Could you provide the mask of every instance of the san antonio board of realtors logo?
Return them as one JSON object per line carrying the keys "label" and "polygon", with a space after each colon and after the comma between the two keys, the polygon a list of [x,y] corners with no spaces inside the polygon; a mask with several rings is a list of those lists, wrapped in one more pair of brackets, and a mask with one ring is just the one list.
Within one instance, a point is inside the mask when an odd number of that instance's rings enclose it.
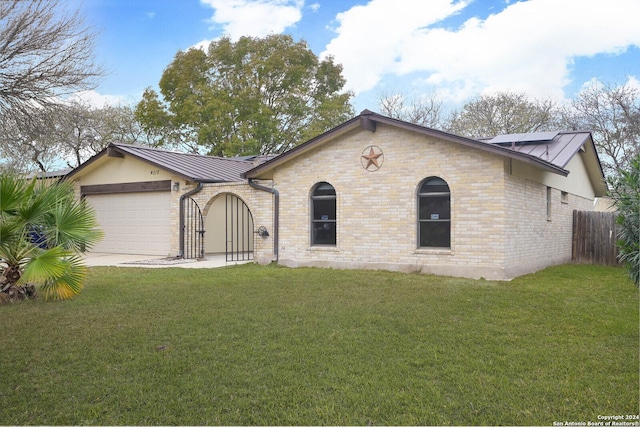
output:
{"label": "san antonio board of realtors logo", "polygon": [[374,145],[370,145],[364,149],[361,155],[361,163],[363,168],[368,171],[374,172],[381,168],[384,160],[384,155],[382,151],[379,147]]}

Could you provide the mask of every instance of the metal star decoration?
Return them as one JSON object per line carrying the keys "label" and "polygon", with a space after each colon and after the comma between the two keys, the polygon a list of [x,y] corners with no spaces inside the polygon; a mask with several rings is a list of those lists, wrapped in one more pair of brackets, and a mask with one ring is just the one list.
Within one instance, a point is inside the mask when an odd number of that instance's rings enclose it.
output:
{"label": "metal star decoration", "polygon": [[382,165],[384,158],[384,156],[382,151],[379,147],[371,145],[373,146],[366,147],[361,156],[361,161],[363,166],[365,170],[370,171],[370,169],[373,165],[371,171],[375,171],[379,169]]}

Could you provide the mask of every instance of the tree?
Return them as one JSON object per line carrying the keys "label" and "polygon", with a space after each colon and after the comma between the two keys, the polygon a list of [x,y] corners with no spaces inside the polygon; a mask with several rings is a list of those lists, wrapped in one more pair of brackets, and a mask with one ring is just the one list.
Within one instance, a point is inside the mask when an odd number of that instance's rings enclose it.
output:
{"label": "tree", "polygon": [[[60,102],[60,98],[77,91],[94,88],[98,78],[104,74],[103,70],[93,62],[94,35],[82,20],[78,10],[68,14],[63,2],[56,0],[2,0],[0,4],[0,132],[3,154],[10,151],[37,164],[42,171],[55,155],[49,150],[50,145],[41,143],[50,128],[49,117],[55,117],[63,107]],[[25,163],[13,161],[11,166],[22,167]]]}
{"label": "tree", "polygon": [[352,108],[349,103],[352,93],[342,91],[345,81],[341,74],[342,66],[333,63],[332,57],[321,60],[309,49],[304,41],[294,42],[289,35],[271,35],[264,38],[241,37],[236,43],[225,37],[211,43],[206,52],[197,48],[178,53],[165,70],[159,84],[162,99],[151,89],[147,89],[135,112],[147,132],[161,134],[165,143],[184,144],[195,142],[210,154],[228,156],[242,154],[281,153],[301,142],[329,129],[353,116]]}
{"label": "tree", "polygon": [[609,179],[610,187],[610,196],[613,200],[618,213],[617,222],[618,227],[617,234],[620,260],[625,264],[631,278],[636,286],[640,286],[640,153],[628,162],[628,170],[620,170],[617,176]]}
{"label": "tree", "polygon": [[4,112],[7,114],[0,114],[0,169],[5,171],[10,170],[18,172],[38,171],[45,172],[55,163],[57,153],[47,137],[51,131],[51,125],[47,120],[55,115],[52,109],[35,112],[30,114],[27,127],[23,125],[23,121],[19,119],[17,115],[10,112]]}
{"label": "tree", "polygon": [[51,130],[48,134],[48,141],[56,147],[56,152],[62,157],[69,167],[75,168],[92,156],[98,153],[112,143],[122,143],[148,145],[155,145],[153,138],[146,134],[135,117],[133,106],[105,106],[101,108],[93,108],[89,105],[80,101],[74,101],[67,104],[65,109],[54,118],[50,118]]}
{"label": "tree", "polygon": [[95,108],[78,100],[64,103],[63,108],[41,110],[32,115],[32,123],[38,123],[38,132],[25,132],[16,122],[6,121],[3,126],[11,132],[0,133],[0,155],[3,159],[3,169],[10,169],[20,171],[36,171],[45,172],[66,165],[71,168],[75,168],[113,142],[154,146],[158,145],[158,139],[146,133],[135,117],[133,107],[124,105]]}
{"label": "tree", "polygon": [[68,14],[59,0],[3,0],[0,4],[0,112],[5,113],[20,114],[27,119],[34,110],[58,105],[57,98],[81,90],[94,88],[98,77],[103,75],[103,70],[93,62],[94,35],[84,23],[78,11]]}
{"label": "tree", "polygon": [[101,235],[98,229],[94,212],[86,202],[78,200],[74,195],[72,182],[64,182],[47,184],[37,180],[28,181],[18,175],[4,174],[0,176],[0,303],[35,296],[38,291],[44,298],[65,299],[74,296],[81,290],[87,271],[79,255],[80,251],[87,249],[97,242]]}
{"label": "tree", "polygon": [[389,93],[381,95],[378,99],[378,103],[381,114],[389,117],[394,118],[419,125],[438,129],[443,127],[442,108],[442,102],[433,95],[425,95],[408,99],[407,96],[401,93]]}
{"label": "tree", "polygon": [[628,83],[618,86],[593,81],[590,85],[583,89],[572,102],[571,107],[564,110],[564,119],[567,127],[578,129],[586,129],[593,132],[594,141],[598,149],[605,174],[613,177],[618,171],[628,169],[629,163],[640,151],[640,90]]}
{"label": "tree", "polygon": [[526,95],[522,93],[501,92],[494,95],[484,95],[464,104],[461,109],[452,113],[446,126],[446,130],[463,136],[475,138],[493,136],[501,134],[524,133],[548,130],[557,126],[556,119],[558,115],[554,103],[549,100],[529,100]]}

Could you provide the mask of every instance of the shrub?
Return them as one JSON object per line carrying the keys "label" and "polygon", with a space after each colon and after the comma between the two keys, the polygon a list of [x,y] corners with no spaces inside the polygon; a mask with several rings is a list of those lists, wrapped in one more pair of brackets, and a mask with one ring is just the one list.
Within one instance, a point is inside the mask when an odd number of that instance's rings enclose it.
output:
{"label": "shrub", "polygon": [[625,265],[629,273],[631,278],[637,287],[640,286],[640,153],[630,162],[629,170],[623,170],[619,171],[619,175],[609,181],[611,188],[610,193],[619,214],[617,218],[617,244],[619,248],[620,259]]}

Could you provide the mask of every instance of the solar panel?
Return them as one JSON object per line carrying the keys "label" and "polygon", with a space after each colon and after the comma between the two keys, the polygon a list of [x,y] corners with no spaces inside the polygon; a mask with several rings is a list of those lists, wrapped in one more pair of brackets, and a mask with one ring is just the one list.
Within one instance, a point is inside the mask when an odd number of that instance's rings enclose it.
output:
{"label": "solar panel", "polygon": [[510,144],[518,141],[526,134],[522,133],[519,133],[515,134],[511,134],[499,135],[488,141],[489,143],[496,144],[504,144],[508,143]]}
{"label": "solar panel", "polygon": [[558,135],[559,131],[548,131],[544,132],[519,133],[502,135],[497,136],[487,142],[492,144],[507,145],[515,144],[518,145],[531,144],[546,143],[550,142]]}

